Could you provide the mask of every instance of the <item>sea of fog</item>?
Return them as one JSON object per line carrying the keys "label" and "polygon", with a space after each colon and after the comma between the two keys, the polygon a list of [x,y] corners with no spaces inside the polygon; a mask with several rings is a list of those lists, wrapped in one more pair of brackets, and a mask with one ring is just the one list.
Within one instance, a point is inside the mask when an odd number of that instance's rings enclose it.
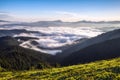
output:
{"label": "sea of fog", "polygon": [[[35,37],[39,39],[35,40],[33,40],[39,43],[36,47],[36,45],[33,45],[29,42],[31,42],[31,40],[22,42],[20,45],[21,46],[25,48],[31,48],[31,49],[46,53],[53,54],[55,54],[59,52],[59,53],[63,51],[62,50],[56,49],[48,49],[50,48],[54,48],[61,47],[66,45],[70,45],[74,43],[77,40],[79,40],[83,38],[89,38],[94,37],[107,31],[108,30],[112,30],[114,26],[110,27],[99,27],[95,26],[91,27],[92,26],[88,27],[89,26],[85,27],[81,26],[76,27],[62,26],[64,27],[60,26],[52,27],[53,26],[47,27],[41,27],[37,26],[39,27],[35,26],[37,27],[33,26],[35,27],[25,26],[12,26],[8,27],[0,27],[0,30],[5,30],[20,29],[24,29],[30,31],[36,31],[41,32],[39,33],[26,33],[14,34],[13,37],[17,37],[21,36],[28,37]],[[38,46],[41,47],[43,48],[38,48]],[[42,34],[45,34],[43,35],[41,35],[42,32]],[[45,48],[47,49],[42,49]],[[30,46],[32,47],[29,47]]]}

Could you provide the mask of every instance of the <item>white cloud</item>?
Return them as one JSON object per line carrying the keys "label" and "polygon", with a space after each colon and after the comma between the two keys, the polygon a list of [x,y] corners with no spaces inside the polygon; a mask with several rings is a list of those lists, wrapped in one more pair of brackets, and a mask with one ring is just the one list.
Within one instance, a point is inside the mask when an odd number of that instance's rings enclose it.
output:
{"label": "white cloud", "polygon": [[92,14],[89,12],[84,13],[82,12],[77,13],[75,12],[59,11],[55,11],[54,13],[56,13],[57,17],[58,17],[64,21],[75,21],[84,20],[97,21],[109,21],[120,20],[119,14],[117,12],[115,16],[113,12],[112,14],[110,13],[104,13],[106,12],[98,13],[100,12],[92,13]]}
{"label": "white cloud", "polygon": [[71,22],[76,21],[84,20],[97,21],[109,21],[113,20],[112,21],[116,20],[120,20],[119,14],[117,12],[116,15],[112,14],[105,13],[103,12],[102,14],[98,12],[97,12],[93,14],[93,13],[91,14],[90,12],[86,12],[86,14],[82,12],[76,12],[62,11],[42,11],[44,12],[34,14],[28,15],[22,14],[18,14],[20,15],[13,13],[15,14],[13,14],[6,12],[0,12],[0,19],[14,21],[40,21],[51,20],[49,21],[55,20],[59,20]]}
{"label": "white cloud", "polygon": [[74,17],[81,16],[79,14],[71,12],[60,11],[58,11],[54,13],[57,13],[59,15],[69,16]]}
{"label": "white cloud", "polygon": [[4,20],[9,19],[13,18],[6,13],[0,12],[0,19]]}
{"label": "white cloud", "polygon": [[0,10],[0,20],[5,20],[10,21],[14,21],[18,20],[17,17],[16,17],[12,14],[8,12],[1,12]]}

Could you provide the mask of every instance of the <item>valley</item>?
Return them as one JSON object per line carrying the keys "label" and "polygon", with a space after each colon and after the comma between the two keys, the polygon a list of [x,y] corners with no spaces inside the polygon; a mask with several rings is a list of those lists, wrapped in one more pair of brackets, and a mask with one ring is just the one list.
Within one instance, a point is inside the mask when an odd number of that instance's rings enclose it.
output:
{"label": "valley", "polygon": [[[94,80],[99,80],[114,79],[119,79],[120,77],[119,72],[120,72],[119,68],[120,68],[119,64],[120,50],[120,31],[119,26],[113,27],[115,28],[110,29],[110,27],[107,28],[102,26],[104,28],[106,28],[106,31],[101,29],[100,25],[104,24],[115,25],[119,25],[120,23],[104,22],[100,23],[99,21],[98,23],[92,22],[81,22],[69,23],[70,24],[76,24],[72,27],[63,27],[63,25],[68,25],[68,24],[67,22],[55,21],[46,22],[48,21],[40,22],[38,27],[38,23],[34,23],[34,27],[28,26],[28,23],[12,23],[8,21],[5,21],[5,24],[0,24],[0,73],[0,79],[3,80],[12,80],[16,79],[21,80],[23,79],[28,80],[38,79],[39,80],[49,80],[53,79],[58,80],[68,80],[66,79],[75,80],[89,80],[87,79]],[[81,26],[81,24],[85,24],[98,25],[93,27]],[[39,25],[43,24],[49,23],[50,24],[46,26],[45,27]],[[55,26],[51,27],[51,26],[55,24]]]}

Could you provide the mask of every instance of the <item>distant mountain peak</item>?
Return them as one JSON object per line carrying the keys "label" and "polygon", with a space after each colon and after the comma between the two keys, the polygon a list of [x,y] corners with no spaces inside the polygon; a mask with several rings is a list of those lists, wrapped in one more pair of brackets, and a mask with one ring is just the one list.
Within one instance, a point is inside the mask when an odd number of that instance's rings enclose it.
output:
{"label": "distant mountain peak", "polygon": [[64,22],[61,20],[56,20],[53,22]]}

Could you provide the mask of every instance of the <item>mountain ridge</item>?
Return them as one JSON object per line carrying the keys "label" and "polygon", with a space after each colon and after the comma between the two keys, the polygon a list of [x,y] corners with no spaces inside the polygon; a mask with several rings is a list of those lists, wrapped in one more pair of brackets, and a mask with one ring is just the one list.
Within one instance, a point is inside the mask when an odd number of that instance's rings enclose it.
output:
{"label": "mountain ridge", "polygon": [[[59,20],[56,20],[52,21],[42,21],[28,22],[13,22],[6,24],[4,24],[0,25],[0,27],[11,26],[37,26],[46,27],[55,26],[53,27],[58,26],[70,26],[82,24],[84,23],[85,24],[90,24],[88,23],[93,24],[120,24],[120,21],[90,21],[84,20],[73,22],[66,22]],[[5,21],[1,20],[1,22],[8,22],[10,21]]]}
{"label": "mountain ridge", "polygon": [[[6,69],[11,70],[27,70],[31,68],[31,67],[42,68],[40,69],[47,67],[53,66],[55,62],[53,57],[52,55],[43,53],[29,49],[23,48],[19,46],[19,43],[15,38],[8,36],[4,37],[0,37],[0,45],[1,43],[0,48],[0,66]],[[38,66],[40,67],[37,67]]]}

